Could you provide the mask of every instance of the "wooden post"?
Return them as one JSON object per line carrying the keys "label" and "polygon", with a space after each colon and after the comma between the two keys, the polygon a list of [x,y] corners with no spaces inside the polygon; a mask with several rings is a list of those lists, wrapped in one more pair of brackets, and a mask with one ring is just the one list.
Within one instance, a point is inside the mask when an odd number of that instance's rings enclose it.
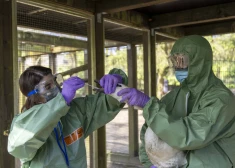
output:
{"label": "wooden post", "polygon": [[[104,43],[105,39],[104,30],[104,21],[103,17],[101,13],[99,13],[96,15],[95,22],[95,40],[96,58],[96,75],[97,79],[101,79],[101,77],[105,74],[105,70],[104,51]],[[106,150],[106,130],[105,126],[104,126],[97,130],[98,137],[97,141],[98,145],[98,168],[105,168],[107,167]]]}
{"label": "wooden post", "polygon": [[150,87],[151,91],[151,96],[156,96],[157,81],[156,80],[156,37],[155,30],[153,29],[151,29],[150,43],[151,49],[151,70],[150,68],[151,75],[150,73],[151,77],[151,83]]}
{"label": "wooden post", "polygon": [[[25,57],[20,57],[18,56],[20,60],[19,65],[18,63],[19,67],[18,70],[20,74],[24,72],[25,70],[25,59],[26,61]],[[19,108],[18,107],[19,111],[20,112],[23,105],[25,102],[26,98],[20,91],[19,96],[19,106],[18,104]]]}
{"label": "wooden post", "polygon": [[[128,107],[129,115],[129,153],[130,157],[134,157],[138,156],[138,151],[139,147],[138,142],[138,111],[131,106]],[[128,65],[128,86],[131,87],[137,88],[137,61],[136,48],[134,44],[132,44],[127,46]]]}
{"label": "wooden post", "polygon": [[52,53],[50,54],[49,55],[49,66],[51,69],[53,74],[54,73],[55,75],[56,71],[56,65],[57,63],[56,62],[57,58],[56,60],[57,54],[56,53]]}
{"label": "wooden post", "polygon": [[[89,19],[91,20],[87,20],[87,34],[88,44],[87,48],[88,62],[88,83],[94,85],[94,79],[96,79],[96,73],[95,50],[95,32],[94,28],[95,24],[95,19],[93,18]],[[95,131],[89,136],[90,158],[90,168],[96,168],[98,164],[98,156],[97,145],[98,147],[97,140],[97,131]],[[88,88],[89,95],[93,93],[92,88]]]}
{"label": "wooden post", "polygon": [[[84,64],[88,64],[88,53],[87,49],[82,50],[84,51]],[[84,73],[84,79],[88,79],[88,73],[89,69],[87,70],[85,70]],[[92,89],[90,87],[87,89]],[[91,69],[90,68],[90,70],[91,70]],[[89,82],[88,81],[88,83],[89,83]],[[86,92],[86,94],[87,94],[87,93]]]}
{"label": "wooden post", "polygon": [[150,36],[149,31],[143,31],[143,53],[144,69],[144,91],[147,95],[151,96],[151,92],[150,87],[151,82],[150,69],[151,69],[150,64],[151,66],[150,61]]}
{"label": "wooden post", "polygon": [[3,136],[4,130],[9,130],[14,114],[18,112],[18,80],[17,82],[18,76],[18,71],[17,48],[17,44],[16,11],[16,1],[12,1],[0,0],[0,59],[0,135],[0,168],[15,168],[15,158],[8,154],[7,147],[7,136]]}

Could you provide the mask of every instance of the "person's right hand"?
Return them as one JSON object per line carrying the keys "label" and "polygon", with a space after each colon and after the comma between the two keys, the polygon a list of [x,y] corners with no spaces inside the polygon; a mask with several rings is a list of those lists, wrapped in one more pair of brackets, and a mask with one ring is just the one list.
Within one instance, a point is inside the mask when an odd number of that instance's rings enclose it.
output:
{"label": "person's right hand", "polygon": [[104,89],[104,93],[107,94],[111,94],[115,92],[117,84],[120,83],[122,83],[122,77],[120,75],[116,74],[106,74],[108,75],[104,75],[100,80],[100,84]]}
{"label": "person's right hand", "polygon": [[81,79],[75,76],[74,76],[72,77],[71,77],[63,82],[63,86],[61,94],[62,94],[64,98],[68,105],[70,104],[70,103],[73,99],[76,93],[76,89],[77,90],[81,88],[85,85],[85,82]]}

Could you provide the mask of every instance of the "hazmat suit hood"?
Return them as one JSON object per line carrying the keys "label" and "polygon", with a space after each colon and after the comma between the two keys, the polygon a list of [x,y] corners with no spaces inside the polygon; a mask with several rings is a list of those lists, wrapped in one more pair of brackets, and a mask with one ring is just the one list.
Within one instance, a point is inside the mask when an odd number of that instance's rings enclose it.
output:
{"label": "hazmat suit hood", "polygon": [[187,87],[191,92],[196,93],[202,91],[208,85],[209,81],[214,75],[212,71],[212,62],[213,58],[212,49],[208,41],[204,38],[200,36],[196,35],[190,35],[192,36],[187,36],[180,39],[175,42],[171,51],[171,55],[179,53],[187,55],[189,57],[188,76],[182,83],[182,87]]}

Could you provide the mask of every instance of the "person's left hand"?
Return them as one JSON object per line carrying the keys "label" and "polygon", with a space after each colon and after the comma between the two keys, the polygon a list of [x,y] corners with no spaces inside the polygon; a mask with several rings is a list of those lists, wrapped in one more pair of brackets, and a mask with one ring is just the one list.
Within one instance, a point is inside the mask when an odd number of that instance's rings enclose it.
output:
{"label": "person's left hand", "polygon": [[129,105],[134,106],[142,107],[143,108],[149,100],[150,99],[149,96],[148,96],[140,91],[134,88],[127,88],[123,89],[117,93],[118,96],[122,96],[122,98],[121,102],[127,102]]}
{"label": "person's left hand", "polygon": [[122,77],[120,75],[116,74],[107,74],[109,75],[104,75],[100,80],[100,84],[104,89],[105,94],[111,94],[115,92],[117,84],[120,83],[122,83]]}

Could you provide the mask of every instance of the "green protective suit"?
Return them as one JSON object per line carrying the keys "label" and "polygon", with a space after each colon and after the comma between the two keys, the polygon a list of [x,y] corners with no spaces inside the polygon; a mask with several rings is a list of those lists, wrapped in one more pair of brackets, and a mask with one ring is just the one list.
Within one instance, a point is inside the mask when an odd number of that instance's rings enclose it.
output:
{"label": "green protective suit", "polygon": [[[8,152],[21,160],[23,168],[66,168],[67,166],[64,157],[57,143],[53,129],[57,126],[57,130],[59,129],[57,124],[60,120],[61,123],[64,137],[66,144],[67,152],[70,164],[70,168],[86,168],[87,164],[85,144],[85,138],[91,134],[95,130],[106,124],[114,118],[122,108],[124,104],[119,103],[117,100],[108,95],[101,93],[84,97],[75,98],[68,107],[60,92],[57,96],[45,104],[36,105],[21,114],[18,115],[14,118],[8,140]],[[127,75],[122,71],[114,68],[109,74],[120,74],[123,78],[123,84],[127,85]],[[58,132],[60,139],[60,143],[63,146],[61,133]]]}
{"label": "green protective suit", "polygon": [[188,77],[183,81],[180,87],[172,91],[160,100],[154,97],[153,96],[143,109],[143,114],[145,121],[141,131],[141,139],[142,143],[140,147],[140,160],[144,167],[148,168],[152,165],[146,155],[144,137],[147,127],[150,127],[156,135],[172,147],[180,150],[185,151],[187,160],[188,163],[182,167],[195,168],[230,168],[235,166],[235,98],[231,91],[225,87],[223,83],[215,76],[212,70],[212,50],[210,45],[207,40],[199,36],[193,35],[179,39],[174,45],[170,54],[181,53],[188,55],[190,60],[189,65]]}

